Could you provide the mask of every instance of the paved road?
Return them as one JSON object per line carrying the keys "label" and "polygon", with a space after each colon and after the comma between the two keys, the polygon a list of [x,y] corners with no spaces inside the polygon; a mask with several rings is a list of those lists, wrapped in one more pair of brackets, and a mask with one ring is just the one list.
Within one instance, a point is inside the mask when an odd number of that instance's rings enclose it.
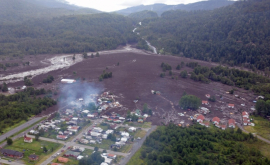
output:
{"label": "paved road", "polygon": [[[259,139],[269,144],[270,144],[270,141],[260,136],[255,134],[256,135],[252,134],[255,136]],[[237,125],[242,131],[246,133],[251,133],[247,131],[242,127],[242,124],[241,126],[238,122]]]}
{"label": "paved road", "polygon": [[118,163],[121,165],[126,165],[134,154],[139,150],[139,147],[140,149],[143,143],[146,139],[146,137],[147,137],[158,127],[156,126],[152,126],[148,131],[145,137],[144,137],[140,140],[134,143],[132,148],[130,154],[120,161],[122,162]]}
{"label": "paved road", "polygon": [[0,159],[0,163],[3,163],[13,165],[23,165],[25,164],[18,163],[13,161],[11,162],[6,161],[8,160]]}

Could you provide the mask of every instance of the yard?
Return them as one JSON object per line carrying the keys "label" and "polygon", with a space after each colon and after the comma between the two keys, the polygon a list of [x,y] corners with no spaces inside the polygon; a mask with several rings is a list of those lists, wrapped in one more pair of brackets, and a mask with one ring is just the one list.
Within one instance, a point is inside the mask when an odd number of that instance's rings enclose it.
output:
{"label": "yard", "polygon": [[116,142],[114,142],[108,139],[103,139],[101,143],[99,144],[100,143],[92,144],[86,144],[91,146],[93,147],[96,147],[104,149],[110,149],[110,146]]}
{"label": "yard", "polygon": [[144,161],[141,159],[140,159],[142,148],[140,148],[132,157],[127,164],[128,165],[139,165],[144,164]]}
{"label": "yard", "polygon": [[130,126],[138,127],[147,128],[151,128],[152,123],[150,122],[139,123],[137,122],[124,122],[124,124],[128,124]]}
{"label": "yard", "polygon": [[259,117],[251,116],[252,119],[253,117],[253,121],[255,124],[255,126],[244,126],[244,129],[248,131],[248,132],[255,133],[260,136],[262,136],[262,137],[267,139],[270,140],[270,124],[269,120],[262,118],[264,117]]}
{"label": "yard", "polygon": [[[21,159],[26,163],[24,164],[30,165],[38,163],[36,162],[30,162],[28,157],[32,154],[35,154],[39,156],[39,160],[36,161],[41,162],[43,161],[55,151],[57,151],[62,145],[58,143],[48,142],[49,141],[44,141],[38,140],[40,141],[33,140],[33,142],[31,143],[25,143],[23,140],[23,138],[18,138],[20,139],[15,140],[11,146],[7,146],[4,148],[14,150],[21,152],[24,152],[24,157]],[[46,153],[42,150],[45,145],[48,150],[48,152]]]}

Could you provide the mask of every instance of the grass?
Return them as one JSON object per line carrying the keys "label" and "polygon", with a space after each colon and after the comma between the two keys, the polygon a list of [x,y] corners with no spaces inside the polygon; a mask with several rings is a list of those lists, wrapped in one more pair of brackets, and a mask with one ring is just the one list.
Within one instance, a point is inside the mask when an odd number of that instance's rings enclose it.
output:
{"label": "grass", "polygon": [[128,165],[142,165],[146,163],[141,159],[140,159],[142,148],[140,148],[132,157],[127,164]]}
{"label": "grass", "polygon": [[263,155],[269,159],[270,157],[270,144],[268,144],[260,140],[256,141],[258,142],[251,143],[247,142],[243,143],[245,145],[249,147],[250,148],[255,148],[259,150]]}
{"label": "grass", "polygon": [[127,144],[123,146],[118,150],[116,151],[119,152],[128,153],[132,148],[133,145],[131,144]]}
{"label": "grass", "polygon": [[[48,157],[58,150],[62,145],[58,143],[48,142],[49,141],[44,141],[38,140],[40,141],[33,140],[33,142],[31,143],[25,143],[23,140],[23,138],[18,138],[20,139],[15,140],[11,146],[7,146],[4,148],[14,150],[21,152],[24,152],[24,156],[22,159],[25,163],[27,165],[32,165],[37,163],[37,162],[29,162],[29,158],[28,160],[29,155],[34,154],[38,155],[39,157],[38,163],[43,161],[47,158],[44,157]],[[46,147],[49,151],[46,153],[43,152],[43,146],[47,146]],[[53,152],[52,150],[53,148]]]}
{"label": "grass", "polygon": [[104,149],[110,149],[110,146],[116,142],[114,142],[108,139],[103,139],[100,145],[99,143],[96,144],[86,144],[91,146],[93,147],[96,147]]}
{"label": "grass", "polygon": [[130,126],[138,127],[147,128],[151,128],[151,124],[153,123],[149,122],[146,122],[142,123],[134,122],[124,122],[124,124],[128,124]]}
{"label": "grass", "polygon": [[135,139],[139,138],[137,137],[143,138],[146,134],[147,132],[144,130],[137,130],[134,136]]}
{"label": "grass", "polygon": [[254,127],[252,126],[244,126],[244,129],[251,133],[255,133],[260,136],[266,139],[270,140],[270,124],[269,120],[265,119],[262,117],[257,117],[253,116],[250,118],[253,118],[255,125]]}
{"label": "grass", "polygon": [[27,120],[23,120],[15,124],[4,129],[3,129],[2,133],[3,131],[3,134],[19,126],[20,125],[24,124],[26,121]]}

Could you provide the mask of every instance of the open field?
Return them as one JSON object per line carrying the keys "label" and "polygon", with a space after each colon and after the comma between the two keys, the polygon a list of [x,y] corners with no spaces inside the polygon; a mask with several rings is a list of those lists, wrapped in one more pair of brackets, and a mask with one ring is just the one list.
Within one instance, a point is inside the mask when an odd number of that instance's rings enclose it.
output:
{"label": "open field", "polygon": [[[157,55],[131,48],[123,48],[125,49],[100,52],[100,57],[90,58],[84,60],[68,67],[52,71],[48,73],[36,75],[32,80],[36,87],[50,89],[58,92],[58,96],[52,96],[56,98],[61,95],[61,90],[64,85],[59,82],[63,78],[68,78],[81,79],[82,81],[77,83],[87,83],[98,91],[108,91],[118,96],[117,100],[124,106],[120,108],[111,108],[101,114],[107,114],[114,112],[124,115],[128,109],[132,111],[138,108],[142,109],[145,102],[153,111],[153,115],[146,120],[155,125],[168,124],[170,121],[176,124],[183,123],[184,125],[193,123],[188,119],[199,112],[183,110],[179,108],[178,103],[184,91],[185,92],[199,97],[203,100],[207,100],[204,94],[208,94],[216,96],[217,101],[206,106],[212,112],[204,116],[209,120],[216,116],[221,117],[221,122],[225,122],[230,118],[234,118],[237,122],[241,123],[240,109],[245,111],[252,112],[250,108],[256,105],[252,102],[256,96],[252,92],[235,87],[236,90],[232,96],[226,92],[232,89],[232,87],[215,82],[204,84],[200,82],[196,82],[188,78],[186,79],[181,78],[173,79],[169,76],[167,71],[165,78],[160,78],[159,74],[163,71],[160,66],[162,62],[172,65],[174,76],[178,76],[182,70],[192,71],[187,67],[182,68],[180,71],[175,69],[178,64],[182,61],[186,62],[199,62],[200,65],[210,67],[219,65],[219,64],[173,56]],[[100,82],[99,77],[105,69],[108,72],[112,72],[112,78],[106,79]],[[40,82],[49,75],[53,75],[56,80],[50,84],[44,84]],[[75,98],[79,98],[83,96],[85,89],[76,88],[77,92]],[[58,106],[52,107],[41,114],[48,114],[58,110]],[[9,85],[14,87],[22,86],[23,82],[19,81]],[[153,95],[150,90],[160,91],[162,95]],[[228,103],[235,104],[235,108],[228,108]],[[132,101],[136,99],[140,100],[136,104]],[[179,116],[178,113],[185,113],[185,116]],[[233,95],[239,95],[242,98],[237,98]],[[219,95],[223,95],[221,100]],[[240,105],[245,103],[245,107]],[[115,65],[119,62],[119,66]],[[72,83],[69,87],[72,88]]]}
{"label": "open field", "polygon": [[[38,162],[42,162],[43,161],[55,151],[57,151],[62,145],[58,143],[54,143],[46,141],[40,141],[42,140],[37,141],[33,139],[33,142],[31,143],[25,143],[23,140],[23,138],[18,138],[20,139],[15,140],[11,146],[7,146],[4,148],[23,152],[24,152],[24,156],[22,160],[23,160],[25,164],[30,165],[35,164]],[[29,162],[28,156],[32,154],[35,154],[39,156],[39,160],[37,162],[33,162]],[[47,154],[43,152],[43,148],[45,145],[48,150]]]}
{"label": "open field", "polygon": [[254,123],[255,123],[255,126],[244,126],[244,129],[248,131],[249,132],[254,133],[266,139],[270,140],[270,124],[269,120],[265,119],[261,117],[257,117],[253,116],[250,118],[252,118]]}

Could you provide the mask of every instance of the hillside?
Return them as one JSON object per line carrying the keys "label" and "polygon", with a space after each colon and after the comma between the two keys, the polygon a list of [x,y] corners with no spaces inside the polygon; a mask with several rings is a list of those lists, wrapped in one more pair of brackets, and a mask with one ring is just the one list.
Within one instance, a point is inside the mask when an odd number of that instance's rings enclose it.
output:
{"label": "hillside", "polygon": [[164,12],[171,10],[177,10],[177,9],[189,11],[196,10],[211,10],[222,7],[230,5],[234,3],[234,1],[222,0],[211,0],[207,1],[203,1],[189,4],[170,5],[162,4],[144,5],[141,5],[117,11],[116,12],[120,14],[127,15],[131,14],[132,13],[140,12],[146,10],[150,10],[155,12],[159,14],[157,15],[161,15]]}
{"label": "hillside", "polygon": [[135,20],[141,21],[148,18],[157,18],[158,16],[156,12],[146,10],[144,11],[133,13],[132,13],[129,15],[127,16],[130,18],[137,19]]}
{"label": "hillside", "polygon": [[14,24],[21,23],[28,20],[40,18],[51,18],[59,16],[67,15],[86,14],[98,13],[99,11],[93,9],[83,8],[78,7],[60,2],[61,1],[51,0],[42,1],[38,0],[1,0],[0,3],[0,23],[3,24]]}
{"label": "hillside", "polygon": [[87,51],[94,51],[110,49],[114,49],[118,46],[130,42],[137,42],[137,36],[132,31],[133,26],[131,21],[123,16],[103,13],[103,14],[80,15],[76,16],[67,16],[51,19],[53,20],[33,20],[17,25],[1,25],[0,32],[1,37],[0,40],[0,55],[12,55],[14,56],[31,54],[66,53],[77,53]]}
{"label": "hillside", "polygon": [[166,53],[171,53],[175,55],[188,57],[206,61],[225,63],[232,66],[239,65],[254,69],[269,70],[270,60],[270,28],[270,0],[264,0],[260,1],[252,0],[245,2],[237,2],[233,5],[211,11],[199,11],[187,12],[178,10],[174,11],[169,11],[162,14],[161,18],[153,20],[148,20],[143,23],[144,26],[138,29],[142,36],[146,37],[150,42],[160,50],[163,48]]}

